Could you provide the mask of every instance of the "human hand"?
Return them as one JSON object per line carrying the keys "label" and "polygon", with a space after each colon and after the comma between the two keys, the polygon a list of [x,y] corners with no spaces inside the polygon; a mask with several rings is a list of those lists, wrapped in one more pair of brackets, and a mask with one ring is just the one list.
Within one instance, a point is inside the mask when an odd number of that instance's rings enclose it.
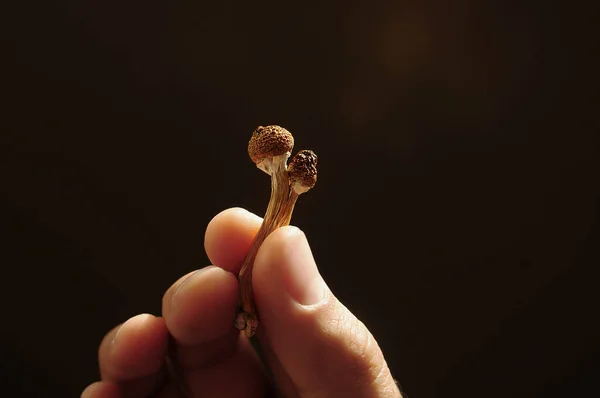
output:
{"label": "human hand", "polygon": [[[236,276],[262,219],[238,207],[221,212],[208,225],[205,237],[205,249],[212,265],[184,276],[169,288],[163,297],[162,318],[146,314],[138,315],[111,330],[102,341],[99,351],[101,381],[89,385],[82,394],[82,398],[180,397],[176,384],[166,378],[165,365],[170,335],[174,337],[176,355],[192,397],[263,397],[269,395],[269,385],[261,365],[243,333],[232,327],[240,295]],[[256,258],[253,273],[253,286],[261,321],[258,333],[278,384],[285,397],[401,397],[378,345],[365,326],[336,299],[320,276],[304,234],[296,227],[284,227],[275,231],[265,240]]]}

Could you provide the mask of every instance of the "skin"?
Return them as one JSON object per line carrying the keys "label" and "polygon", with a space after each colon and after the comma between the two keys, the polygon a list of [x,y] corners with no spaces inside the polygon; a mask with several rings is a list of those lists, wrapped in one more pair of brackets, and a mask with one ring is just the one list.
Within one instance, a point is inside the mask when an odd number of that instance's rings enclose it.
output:
{"label": "skin", "polygon": [[[176,341],[175,350],[193,397],[268,397],[269,387],[260,364],[244,336],[232,326],[240,292],[236,276],[262,219],[240,208],[233,208],[220,213],[208,225],[205,237],[205,249],[212,265],[184,276],[172,285],[163,297],[162,317],[145,314],[135,316],[108,332],[98,349],[101,380],[88,386],[81,394],[85,398],[181,397],[174,385],[165,378],[165,359],[170,333]],[[265,240],[256,258],[253,274],[253,285],[261,319],[259,334],[279,386],[285,397],[401,397],[378,345],[367,329],[331,292],[319,274],[304,233],[294,226],[279,228]]]}

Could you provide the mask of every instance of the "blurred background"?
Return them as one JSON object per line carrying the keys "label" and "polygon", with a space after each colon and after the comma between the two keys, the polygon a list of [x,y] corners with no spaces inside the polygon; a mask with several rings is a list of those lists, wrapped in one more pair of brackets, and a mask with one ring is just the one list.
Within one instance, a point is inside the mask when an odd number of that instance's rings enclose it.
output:
{"label": "blurred background", "polygon": [[96,348],[106,330],[140,312],[159,314],[162,294],[181,275],[209,264],[203,250],[204,227],[222,209],[238,205],[263,215],[269,197],[269,179],[247,158],[247,142],[256,125],[280,124],[294,133],[297,149],[313,149],[319,156],[319,182],[297,205],[292,223],[305,230],[322,273],[336,295],[373,331],[407,397],[561,397],[598,394],[600,335],[597,267],[600,261],[598,142],[592,116],[597,110],[596,84],[589,77],[597,68],[586,56],[596,48],[591,13],[535,2],[346,1],[321,3],[161,1],[67,0],[55,2],[8,2],[1,6],[2,68],[0,151],[0,213],[3,321],[0,329],[3,384],[12,387],[14,397],[73,397],[97,377]]}

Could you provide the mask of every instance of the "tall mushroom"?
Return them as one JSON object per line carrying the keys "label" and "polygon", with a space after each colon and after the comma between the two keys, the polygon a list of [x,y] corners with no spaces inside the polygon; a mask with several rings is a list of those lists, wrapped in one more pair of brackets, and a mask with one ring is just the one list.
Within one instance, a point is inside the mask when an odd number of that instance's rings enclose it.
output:
{"label": "tall mushroom", "polygon": [[296,201],[299,195],[313,187],[316,181],[316,171],[317,157],[312,151],[304,150],[297,153],[287,168],[287,162],[294,145],[294,139],[290,132],[280,126],[273,125],[265,127],[260,126],[254,131],[248,145],[248,150],[250,157],[259,168],[271,176],[271,196],[263,222],[252,244],[241,268],[239,275],[240,292],[242,308],[236,320],[236,327],[244,332],[249,339],[254,335],[258,326],[258,317],[252,287],[252,272],[254,263],[258,250],[268,235],[276,229],[289,224]]}

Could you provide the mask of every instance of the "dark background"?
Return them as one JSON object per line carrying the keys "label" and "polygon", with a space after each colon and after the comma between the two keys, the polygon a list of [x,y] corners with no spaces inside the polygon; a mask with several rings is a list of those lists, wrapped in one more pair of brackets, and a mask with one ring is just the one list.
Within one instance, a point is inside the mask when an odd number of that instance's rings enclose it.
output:
{"label": "dark background", "polygon": [[301,198],[292,221],[307,233],[320,268],[334,292],[373,331],[407,397],[564,397],[598,393],[600,341],[596,268],[599,262],[597,142],[592,116],[598,104],[589,99],[597,88],[588,77],[596,68],[586,55],[597,50],[591,13],[573,6],[565,10],[547,3],[518,2],[346,1],[327,4],[181,1],[57,1],[11,2],[2,5],[2,127],[0,134],[0,212],[3,321],[0,329],[2,376],[16,390],[9,396],[75,396],[97,377],[96,348],[105,331],[139,312],[160,313],[161,294],[181,275],[209,263],[203,251],[203,231],[211,218],[226,207],[241,206],[262,215],[269,197],[269,179],[252,164],[246,153],[247,140],[256,125],[279,124],[294,132],[297,149],[314,149],[319,155],[319,180],[315,189]]}

